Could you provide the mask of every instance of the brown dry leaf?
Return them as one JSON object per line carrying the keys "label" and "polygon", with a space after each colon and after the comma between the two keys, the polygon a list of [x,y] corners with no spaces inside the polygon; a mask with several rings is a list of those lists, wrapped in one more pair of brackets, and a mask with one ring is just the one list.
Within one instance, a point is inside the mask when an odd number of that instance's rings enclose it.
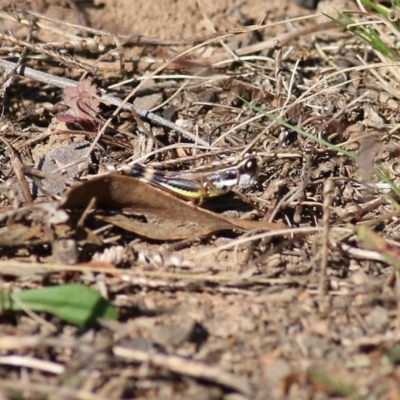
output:
{"label": "brown dry leaf", "polygon": [[287,226],[283,224],[279,223],[270,223],[264,220],[259,221],[255,220],[251,220],[232,218],[227,216],[222,218],[225,218],[223,219],[230,222],[236,226],[236,229],[249,230],[260,230],[269,231],[275,229],[282,229],[287,228]]}
{"label": "brown dry leaf", "polygon": [[113,174],[93,179],[71,189],[65,196],[62,202],[62,207],[68,209],[85,208],[94,197],[97,208],[127,211],[141,216],[141,219],[129,218],[123,215],[103,216],[97,215],[96,218],[147,238],[157,240],[177,240],[201,236],[224,230],[245,230],[251,228],[265,229],[274,225],[261,222],[257,224],[253,221],[239,221],[228,220],[218,215],[185,202],[167,193],[137,179],[121,175]]}

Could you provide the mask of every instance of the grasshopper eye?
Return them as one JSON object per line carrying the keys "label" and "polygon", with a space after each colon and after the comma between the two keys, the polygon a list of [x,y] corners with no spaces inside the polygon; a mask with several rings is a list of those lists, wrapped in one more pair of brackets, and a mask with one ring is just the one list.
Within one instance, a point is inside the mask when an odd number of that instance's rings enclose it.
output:
{"label": "grasshopper eye", "polygon": [[258,175],[260,171],[261,163],[261,159],[255,156],[251,156],[247,159],[243,160],[241,165],[239,169],[238,186],[245,188],[250,186],[254,184],[257,179]]}
{"label": "grasshopper eye", "polygon": [[258,174],[259,164],[257,158],[253,157],[255,158],[250,158],[246,161],[242,167],[243,169],[243,173],[253,176]]}

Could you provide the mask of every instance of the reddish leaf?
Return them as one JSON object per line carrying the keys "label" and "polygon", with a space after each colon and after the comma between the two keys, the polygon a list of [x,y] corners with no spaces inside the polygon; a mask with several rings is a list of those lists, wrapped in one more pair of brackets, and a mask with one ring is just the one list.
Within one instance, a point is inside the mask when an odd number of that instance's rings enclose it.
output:
{"label": "reddish leaf", "polygon": [[69,86],[64,89],[64,104],[70,108],[68,114],[75,116],[79,118],[85,118],[89,117],[95,118],[99,110],[99,100],[97,97],[97,90],[96,86],[90,78],[88,78],[82,81],[81,81],[75,86]]}
{"label": "reddish leaf", "polygon": [[77,123],[82,126],[84,130],[93,131],[96,127],[94,121],[99,111],[99,106],[100,102],[98,96],[97,87],[90,78],[84,79],[86,80],[81,81],[75,86],[69,86],[64,89],[64,104],[69,108],[67,112],[61,113],[57,115],[57,119],[62,122]]}

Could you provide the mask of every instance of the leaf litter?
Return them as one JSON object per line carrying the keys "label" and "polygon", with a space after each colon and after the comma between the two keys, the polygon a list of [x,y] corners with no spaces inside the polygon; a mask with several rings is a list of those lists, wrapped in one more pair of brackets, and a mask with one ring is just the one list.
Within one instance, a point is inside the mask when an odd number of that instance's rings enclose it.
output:
{"label": "leaf litter", "polygon": [[[336,2],[318,2],[319,16],[313,16],[297,1],[244,4],[232,11],[224,2],[202,2],[185,14],[188,4],[160,4],[160,24],[148,24],[147,5],[114,18],[119,22],[108,27],[114,6],[87,9],[63,7],[67,18],[57,18],[47,3],[39,11],[1,8],[0,17],[13,33],[0,32],[5,46],[0,64],[4,71],[2,89],[5,107],[2,118],[0,239],[2,283],[0,391],[16,391],[26,398],[192,398],[297,398],[398,398],[399,287],[398,254],[398,171],[396,133],[399,118],[397,65],[392,49],[386,59],[359,39],[374,28],[393,50],[397,31],[383,13],[383,26],[374,26],[378,10],[370,1],[350,2],[343,8],[356,10],[349,20]],[[115,173],[102,174],[102,166],[139,162],[172,171],[228,165],[248,153],[257,153],[266,159],[256,185],[237,196],[233,193],[193,205],[133,178]],[[131,36],[132,18],[137,18],[134,28],[168,40]],[[204,26],[193,17],[215,24],[220,32],[204,36]],[[156,93],[158,110],[148,111],[136,106],[152,103]],[[236,54],[220,50],[219,43],[223,39]],[[268,15],[268,23],[258,26],[261,9]],[[77,377],[73,388],[59,373]],[[351,26],[358,22],[372,24],[365,31]],[[329,17],[345,20],[346,32]],[[131,2],[121,2],[119,9],[132,8]],[[284,19],[305,15],[287,24]],[[165,24],[164,17],[179,20]],[[93,28],[99,20],[104,30]]]}
{"label": "leaf litter", "polygon": [[[161,240],[180,240],[200,237],[224,230],[268,229],[279,224],[263,223],[259,221],[248,221],[221,216],[190,204],[135,178],[112,174],[87,181],[69,191],[61,203],[64,209],[86,208],[89,203],[94,200],[93,208],[100,209],[121,210],[122,213],[107,216],[95,215],[96,219],[106,222],[148,239]],[[125,217],[128,212],[135,214],[136,218]]]}

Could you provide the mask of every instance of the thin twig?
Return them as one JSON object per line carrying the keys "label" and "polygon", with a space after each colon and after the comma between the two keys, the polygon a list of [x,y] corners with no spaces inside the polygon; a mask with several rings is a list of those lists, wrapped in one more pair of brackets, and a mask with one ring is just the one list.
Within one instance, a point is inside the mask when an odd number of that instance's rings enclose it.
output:
{"label": "thin twig", "polygon": [[93,393],[88,390],[80,389],[71,389],[65,386],[58,386],[49,384],[49,382],[41,383],[25,382],[22,384],[20,380],[12,381],[4,379],[5,380],[0,380],[0,390],[6,391],[4,390],[12,391],[16,393],[20,393],[23,390],[25,394],[33,392],[37,392],[37,393],[55,396],[54,398],[65,398],[81,400],[109,400],[109,397],[104,397],[97,395]]}
{"label": "thin twig", "polygon": [[330,226],[329,221],[331,213],[331,206],[333,198],[334,185],[333,180],[327,179],[324,185],[323,192],[324,197],[323,208],[323,224],[322,247],[322,253],[319,288],[319,292],[322,298],[327,292],[326,275],[327,266],[328,262],[329,246],[329,238]]}
{"label": "thin twig", "polygon": [[22,368],[29,368],[39,370],[58,375],[63,373],[65,371],[65,367],[60,364],[27,356],[12,355],[10,356],[0,356],[0,365],[11,365],[16,366]]}
{"label": "thin twig", "polygon": [[156,367],[165,368],[176,373],[216,383],[237,391],[246,395],[252,395],[254,391],[247,380],[212,366],[173,355],[155,354],[151,354],[147,352],[119,346],[115,346],[113,350],[115,355],[138,362],[150,363]]}
{"label": "thin twig", "polygon": [[29,204],[33,203],[33,199],[30,191],[29,186],[26,180],[23,169],[24,169],[23,165],[18,156],[9,142],[4,137],[0,137],[0,141],[2,141],[8,148],[10,152],[10,156],[15,175],[21,187],[24,198],[26,203]]}
{"label": "thin twig", "polygon": [[[73,80],[56,76],[51,74],[40,71],[24,66],[16,67],[15,63],[6,60],[0,59],[0,67],[4,69],[15,69],[15,72],[20,75],[43,83],[52,85],[63,89],[67,87],[74,87],[79,83]],[[131,111],[133,107],[137,114],[155,123],[172,129],[180,133],[187,138],[203,146],[210,146],[207,142],[194,134],[163,118],[151,112],[128,103],[122,105],[122,109],[132,112]],[[104,89],[100,89],[100,96],[104,102],[120,107],[123,101],[107,94]]]}

